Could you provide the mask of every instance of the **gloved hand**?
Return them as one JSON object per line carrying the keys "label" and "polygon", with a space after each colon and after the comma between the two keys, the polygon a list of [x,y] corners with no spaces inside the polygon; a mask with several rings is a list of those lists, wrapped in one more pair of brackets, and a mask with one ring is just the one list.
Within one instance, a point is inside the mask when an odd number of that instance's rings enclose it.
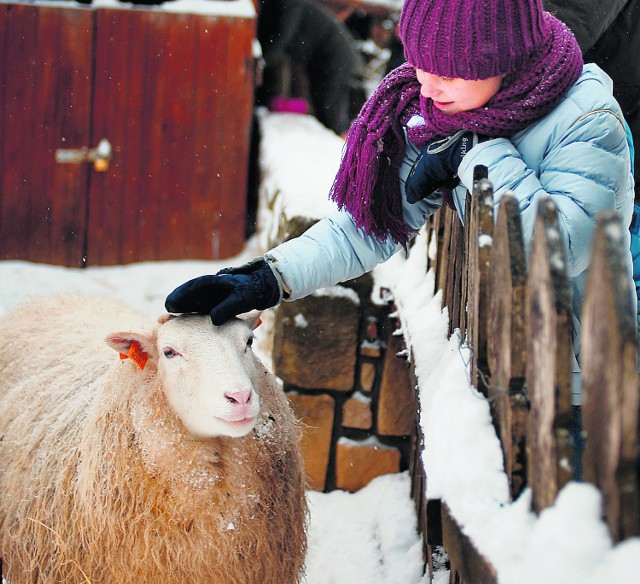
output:
{"label": "gloved hand", "polygon": [[236,268],[226,268],[213,275],[207,275],[193,279],[181,285],[168,295],[165,302],[165,309],[171,313],[192,313],[209,314],[214,325],[220,326],[236,315],[256,309],[261,310],[277,305],[281,298],[281,288],[276,276],[264,258],[260,257]]}
{"label": "gloved hand", "polygon": [[425,145],[413,166],[405,182],[405,189],[407,201],[413,204],[430,195],[435,191],[442,188],[451,189],[455,188],[460,182],[457,174],[459,165],[466,154],[473,146],[483,139],[469,131],[460,131],[452,136],[439,140],[431,142]]}

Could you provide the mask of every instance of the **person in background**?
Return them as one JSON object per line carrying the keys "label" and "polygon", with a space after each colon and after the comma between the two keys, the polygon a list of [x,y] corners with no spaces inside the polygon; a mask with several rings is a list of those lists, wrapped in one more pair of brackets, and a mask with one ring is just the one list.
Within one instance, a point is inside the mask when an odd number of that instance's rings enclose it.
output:
{"label": "person in background", "polygon": [[302,68],[307,76],[312,112],[322,124],[339,134],[343,134],[351,124],[350,107],[351,91],[362,61],[349,30],[330,11],[315,0],[259,0],[258,12],[257,37],[261,45],[265,64],[262,85],[256,90],[256,100],[259,105],[269,106],[273,99],[284,92],[283,74],[289,60]]}
{"label": "person in background", "polygon": [[633,272],[638,303],[638,321],[640,327],[640,204],[640,120],[640,58],[636,55],[640,55],[640,0],[545,0],[545,7],[572,29],[582,49],[585,61],[597,63],[612,79],[614,95],[619,102],[633,138],[634,146],[633,162],[635,179],[635,203],[631,226],[631,251],[633,259]]}
{"label": "person in background", "polygon": [[379,15],[357,11],[345,23],[353,33],[355,44],[362,57],[363,64],[358,77],[358,83],[352,92],[351,109],[351,117],[355,120],[362,106],[375,90],[383,78],[388,72],[388,62],[392,55],[391,46],[394,36],[394,22],[385,12]]}
{"label": "person in background", "polygon": [[[174,290],[166,299],[167,311],[209,313],[215,326],[240,313],[302,298],[315,290],[360,276],[406,247],[428,217],[449,200],[464,221],[466,191],[472,190],[475,165],[486,165],[496,201],[511,191],[520,208],[524,241],[529,251],[539,202],[551,198],[558,210],[560,228],[567,252],[567,270],[572,283],[574,405],[580,405],[580,316],[596,218],[600,211],[617,210],[626,229],[631,221],[634,199],[630,139],[621,109],[613,95],[611,79],[595,64],[584,65],[579,43],[566,25],[542,8],[542,0],[405,0],[398,27],[407,62],[386,76],[351,126],[331,195],[339,209],[298,237],[280,245],[247,264],[190,280]],[[628,253],[629,283],[631,287],[631,257]],[[625,229],[627,248],[630,235]]]}
{"label": "person in background", "polygon": [[545,8],[567,24],[574,34],[583,52],[585,62],[593,62],[600,66],[613,80],[613,93],[620,105],[633,137],[634,145],[634,160],[636,201],[640,199],[640,149],[636,146],[640,145],[640,57],[640,0],[544,0]]}

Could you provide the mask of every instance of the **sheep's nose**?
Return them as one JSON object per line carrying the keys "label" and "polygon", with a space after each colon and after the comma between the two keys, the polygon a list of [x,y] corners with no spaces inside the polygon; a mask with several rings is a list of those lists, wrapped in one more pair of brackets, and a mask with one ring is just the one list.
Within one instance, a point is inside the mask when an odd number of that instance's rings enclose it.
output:
{"label": "sheep's nose", "polygon": [[247,404],[251,400],[252,390],[241,390],[234,392],[225,392],[225,397],[228,401],[232,403],[236,403],[240,405]]}

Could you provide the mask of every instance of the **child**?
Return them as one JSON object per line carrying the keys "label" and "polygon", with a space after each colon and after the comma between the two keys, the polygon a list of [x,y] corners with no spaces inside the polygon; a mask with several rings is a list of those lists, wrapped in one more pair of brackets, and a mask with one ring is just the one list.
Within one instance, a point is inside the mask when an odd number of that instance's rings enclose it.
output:
{"label": "child", "polygon": [[[595,65],[583,66],[580,48],[568,28],[542,8],[542,0],[405,0],[400,22],[400,34],[408,61],[385,77],[349,130],[342,161],[330,194],[341,209],[318,223],[301,236],[285,243],[246,265],[189,281],[167,296],[167,311],[209,313],[216,326],[239,313],[274,306],[282,300],[296,300],[319,288],[358,277],[403,248],[424,222],[449,197],[463,220],[465,195],[472,187],[474,166],[486,165],[497,203],[508,189],[519,201],[525,243],[530,247],[537,205],[549,196],[558,207],[561,229],[568,253],[568,271],[573,284],[574,371],[578,377],[580,314],[596,214],[604,210],[617,210],[626,228],[630,224],[634,198],[630,159],[630,138],[619,106],[613,97],[611,80]],[[579,403],[578,384],[574,402]]]}

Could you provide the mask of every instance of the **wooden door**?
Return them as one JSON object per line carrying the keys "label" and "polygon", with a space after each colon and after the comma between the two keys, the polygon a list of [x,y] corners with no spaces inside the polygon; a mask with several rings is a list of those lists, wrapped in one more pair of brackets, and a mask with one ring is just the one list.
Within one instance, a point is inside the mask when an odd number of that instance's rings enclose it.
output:
{"label": "wooden door", "polygon": [[[149,260],[214,259],[237,255],[244,245],[249,137],[253,97],[253,65],[251,49],[255,31],[255,19],[201,14],[172,13],[167,10],[120,8],[70,8],[0,3],[0,174],[0,258],[28,260],[73,266],[115,264]],[[59,148],[93,148],[105,138],[112,146],[112,156],[106,172],[96,172],[90,164],[56,164],[55,153]]]}
{"label": "wooden door", "polygon": [[254,25],[252,20],[195,14],[172,14],[165,11],[100,9],[96,11],[96,52],[93,142],[107,137],[114,147],[112,164],[106,173],[92,175],[89,203],[88,259],[91,264],[119,264],[133,261],[193,258],[205,259],[225,257],[238,253],[244,244],[248,150],[253,90],[251,53]]}
{"label": "wooden door", "polygon": [[90,145],[90,128],[92,93],[93,26],[91,10],[12,4],[0,5],[0,259],[21,259],[74,266],[83,265],[87,215],[87,192],[89,172],[87,166],[58,165],[55,161],[55,149]]}

